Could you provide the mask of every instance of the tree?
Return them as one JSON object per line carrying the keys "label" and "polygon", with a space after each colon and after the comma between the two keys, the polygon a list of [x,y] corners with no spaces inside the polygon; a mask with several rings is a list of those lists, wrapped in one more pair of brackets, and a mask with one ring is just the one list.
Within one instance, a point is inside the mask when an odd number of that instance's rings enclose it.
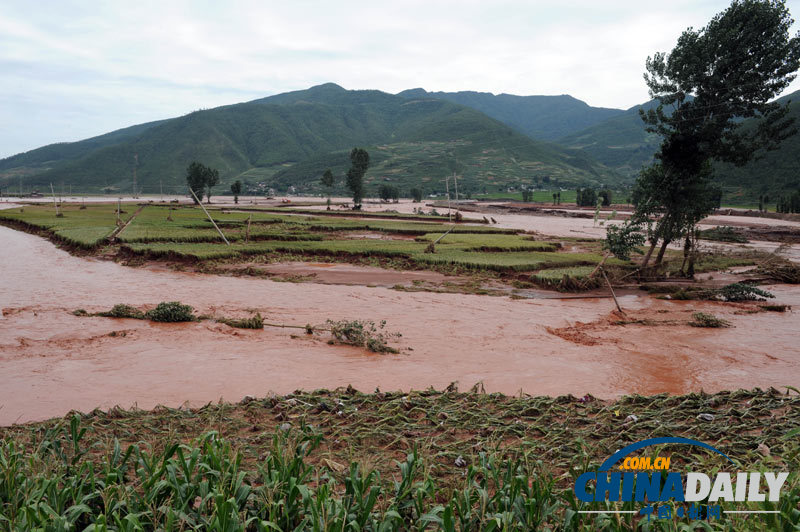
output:
{"label": "tree", "polygon": [[416,203],[421,201],[422,199],[423,194],[421,189],[416,187],[410,190],[410,194],[412,198],[412,201]]}
{"label": "tree", "polygon": [[527,203],[527,202],[531,201],[531,197],[532,193],[527,189],[523,189],[522,192],[522,201]]}
{"label": "tree", "polygon": [[395,202],[399,200],[399,189],[393,186],[385,184],[381,184],[379,188],[379,196],[381,200],[386,201],[393,200]]}
{"label": "tree", "polygon": [[209,168],[198,162],[194,161],[187,167],[186,181],[189,187],[194,193],[197,199],[193,200],[197,203],[201,200],[206,189],[208,190],[208,198],[210,203],[211,188],[217,184],[219,180],[219,174],[218,170]]}
{"label": "tree", "polygon": [[234,200],[237,205],[238,203],[238,197],[241,193],[242,189],[242,182],[238,180],[230,186],[231,190],[231,191],[234,195]]}
{"label": "tree", "polygon": [[[645,79],[652,97],[659,100],[659,106],[647,112],[639,111],[648,131],[662,136],[662,143],[653,165],[639,174],[634,193],[636,209],[631,223],[646,223],[651,246],[643,262],[645,268],[656,245],[662,243],[656,263],[660,264],[668,243],[682,237],[691,238],[695,225],[712,211],[720,196],[719,189],[713,185],[711,161],[722,161],[742,166],[763,150],[775,149],[781,141],[795,132],[787,108],[771,101],[793,80],[800,64],[800,36],[790,37],[789,29],[793,22],[783,0],[734,0],[726,10],[715,16],[704,28],[684,30],[671,54],[658,53],[647,59]],[[740,129],[743,118],[761,117],[758,128]]]}
{"label": "tree", "polygon": [[363,191],[364,187],[363,180],[365,174],[370,164],[369,155],[364,149],[354,147],[350,154],[351,166],[347,173],[346,179],[346,183],[353,195],[354,209],[359,209],[363,198]]}
{"label": "tree", "polygon": [[322,184],[328,190],[327,207],[330,211],[331,199],[331,190],[335,183],[335,178],[330,168],[327,168],[323,174],[320,180]]}

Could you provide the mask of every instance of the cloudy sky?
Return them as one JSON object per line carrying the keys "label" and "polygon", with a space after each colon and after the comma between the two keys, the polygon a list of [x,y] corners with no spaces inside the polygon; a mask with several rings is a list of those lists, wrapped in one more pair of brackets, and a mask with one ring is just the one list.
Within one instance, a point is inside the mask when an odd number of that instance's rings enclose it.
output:
{"label": "cloudy sky", "polygon": [[[640,0],[417,1],[199,1],[75,2],[67,0],[0,0],[0,158],[53,142],[74,141],[138,123],[181,115],[194,110],[239,102],[331,81],[350,89],[374,88],[394,93],[412,87],[446,91],[469,90],[519,94],[570,94],[594,106],[626,108],[649,99],[642,78],[646,56],[672,49],[680,32],[689,26],[700,27],[730,2],[719,0],[673,0],[669,2]],[[800,0],[786,2],[794,16],[800,17]],[[800,90],[798,80],[789,90]]]}

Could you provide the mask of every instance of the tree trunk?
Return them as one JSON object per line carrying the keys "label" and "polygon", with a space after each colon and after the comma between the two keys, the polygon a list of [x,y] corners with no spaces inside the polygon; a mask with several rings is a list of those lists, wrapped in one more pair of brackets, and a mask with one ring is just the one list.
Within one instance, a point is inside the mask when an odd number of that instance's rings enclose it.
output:
{"label": "tree trunk", "polygon": [[694,269],[694,265],[696,257],[697,251],[697,229],[698,228],[694,227],[691,232],[692,237],[691,240],[691,247],[689,255],[689,263],[687,271],[687,275],[689,278],[693,278],[695,273]]}
{"label": "tree trunk", "polygon": [[657,240],[653,240],[652,242],[651,240],[651,245],[644,258],[641,267],[642,270],[646,269],[647,267],[652,254],[657,243]]}
{"label": "tree trunk", "polygon": [[680,270],[680,275],[685,275],[684,270],[685,267],[689,258],[690,253],[691,249],[691,238],[692,232],[690,229],[687,233],[684,245],[683,261]]}
{"label": "tree trunk", "polygon": [[666,238],[663,242],[656,259],[655,265],[656,267],[661,265],[665,252],[667,247],[671,241],[667,239]]}

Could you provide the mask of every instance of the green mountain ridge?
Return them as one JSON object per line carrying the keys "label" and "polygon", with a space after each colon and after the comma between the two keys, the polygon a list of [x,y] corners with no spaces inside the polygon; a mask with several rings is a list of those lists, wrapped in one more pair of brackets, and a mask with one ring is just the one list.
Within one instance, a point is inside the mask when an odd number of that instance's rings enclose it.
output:
{"label": "green mountain ridge", "polygon": [[441,99],[473,108],[537,140],[553,141],[623,113],[623,110],[593,107],[580,100],[568,95],[547,96],[541,95],[521,96],[503,93],[496,95],[490,93],[470,91],[450,92],[428,92],[421,88],[400,91],[399,96],[416,99],[427,98]]}
{"label": "green mountain ridge", "polygon": [[422,186],[429,192],[444,188],[443,177],[453,172],[463,173],[463,186],[478,189],[487,186],[505,187],[525,183],[558,183],[564,186],[618,184],[622,177],[580,152],[530,139],[498,121],[468,107],[437,99],[410,99],[377,91],[349,91],[330,83],[304,90],[281,94],[243,103],[194,112],[184,116],[109,133],[100,144],[91,145],[90,140],[64,145],[69,157],[54,159],[49,146],[0,161],[0,183],[13,188],[14,177],[26,172],[25,185],[31,187],[63,183],[94,190],[109,186],[131,191],[135,154],[138,158],[137,176],[140,189],[156,193],[162,184],[169,190],[184,190],[185,168],[193,159],[220,170],[223,186],[237,178],[266,187],[295,187],[304,191],[319,192],[318,177],[328,165],[343,173],[348,163],[347,151],[354,146],[367,147],[373,156],[373,166],[367,174],[368,181],[393,181],[401,187]]}

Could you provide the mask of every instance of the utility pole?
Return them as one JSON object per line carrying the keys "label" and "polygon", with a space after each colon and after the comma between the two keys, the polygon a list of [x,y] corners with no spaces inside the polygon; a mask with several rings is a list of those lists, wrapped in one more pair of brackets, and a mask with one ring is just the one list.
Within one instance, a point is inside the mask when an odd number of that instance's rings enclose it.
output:
{"label": "utility pole", "polygon": [[446,176],[445,179],[446,185],[446,189],[448,205],[448,221],[450,222],[452,221],[451,212],[450,202],[449,185],[449,176]]}
{"label": "utility pole", "polygon": [[458,214],[459,208],[458,209],[459,204],[459,198],[457,184],[457,177],[455,173],[454,171],[453,176],[455,186],[456,206],[456,210]]}
{"label": "utility pole", "polygon": [[56,199],[52,182],[50,183],[51,193],[51,194],[56,212],[56,217],[60,217],[60,212],[58,204],[56,201]]}
{"label": "utility pole", "polygon": [[134,156],[133,180],[133,197],[136,198],[137,196],[137,174],[138,158],[138,154],[137,152]]}

